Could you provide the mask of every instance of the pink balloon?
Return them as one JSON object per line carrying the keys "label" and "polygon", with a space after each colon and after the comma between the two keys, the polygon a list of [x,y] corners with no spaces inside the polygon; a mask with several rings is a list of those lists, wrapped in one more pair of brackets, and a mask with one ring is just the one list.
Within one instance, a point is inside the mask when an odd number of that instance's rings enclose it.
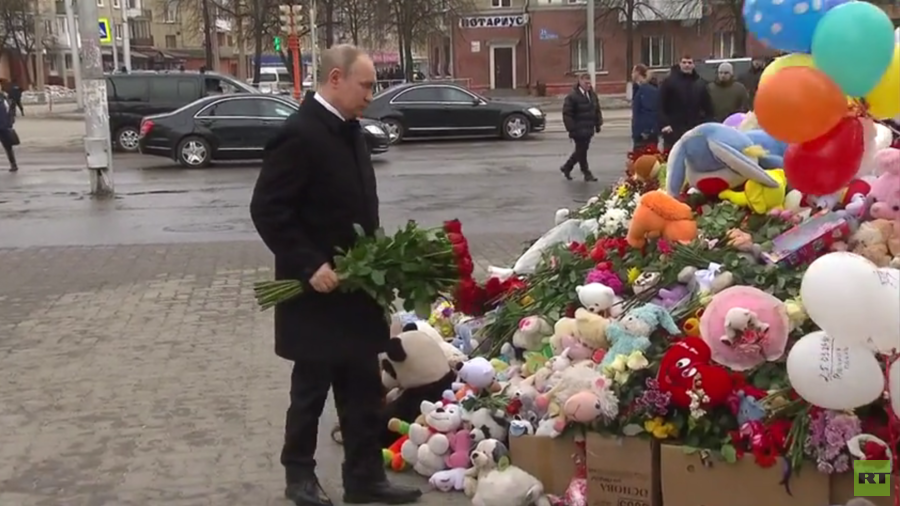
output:
{"label": "pink balloon", "polygon": [[734,128],[738,128],[743,121],[746,117],[746,113],[739,112],[731,115],[722,123],[725,125]]}

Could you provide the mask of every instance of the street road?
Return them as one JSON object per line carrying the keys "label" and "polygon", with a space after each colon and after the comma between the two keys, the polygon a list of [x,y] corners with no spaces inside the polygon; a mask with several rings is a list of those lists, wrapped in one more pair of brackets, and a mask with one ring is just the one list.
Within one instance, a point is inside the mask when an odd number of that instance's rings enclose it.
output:
{"label": "street road", "polygon": [[[46,145],[27,144],[20,152],[21,172],[0,172],[0,506],[283,506],[283,472],[278,461],[288,392],[289,365],[272,354],[272,314],[256,311],[252,296],[253,282],[271,277],[271,257],[253,232],[246,207],[259,164],[230,164],[188,171],[162,159],[137,156],[115,157],[117,198],[100,202],[87,197],[88,179],[82,155],[59,140],[56,120],[29,120],[17,126],[42,132]],[[488,265],[509,265],[527,242],[551,227],[555,209],[584,201],[623,173],[628,132],[609,128],[593,144],[590,161],[601,182],[565,181],[557,170],[572,146],[562,133],[543,134],[524,142],[482,141],[419,143],[398,146],[376,160],[383,220],[391,228],[413,218],[432,226],[455,216],[462,220],[481,276]],[[330,402],[320,424],[318,462],[323,486],[339,500],[341,451],[327,436],[336,416]],[[462,495],[430,492],[420,504],[450,506],[470,504]],[[391,478],[426,488],[423,478],[407,474]]]}

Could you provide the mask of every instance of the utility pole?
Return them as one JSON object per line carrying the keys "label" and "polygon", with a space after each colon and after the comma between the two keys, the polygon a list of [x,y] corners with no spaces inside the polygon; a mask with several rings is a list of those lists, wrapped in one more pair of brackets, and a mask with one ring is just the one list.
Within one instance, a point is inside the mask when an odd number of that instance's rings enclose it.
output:
{"label": "utility pole", "polygon": [[103,68],[98,22],[99,17],[97,3],[91,0],[78,1],[79,32],[81,41],[83,86],[85,113],[85,134],[84,142],[87,168],[90,176],[91,194],[97,197],[112,197],[114,192],[112,154],[110,138],[106,84]]}
{"label": "utility pole", "polygon": [[123,55],[124,65],[127,72],[131,72],[132,68],[130,31],[129,20],[127,9],[127,0],[120,0],[120,10],[122,18],[122,26],[123,32],[122,36],[123,40]]}
{"label": "utility pole", "polygon": [[310,14],[310,18],[309,22],[312,48],[311,49],[311,64],[312,76],[311,81],[314,89],[317,87],[318,79],[318,43],[317,20],[317,5],[316,0],[311,0]]}
{"label": "utility pole", "polygon": [[34,36],[35,58],[35,83],[36,91],[43,93],[45,90],[45,72],[44,63],[45,51],[44,38],[45,38],[43,17],[42,13],[40,0],[34,0]]}
{"label": "utility pole", "polygon": [[107,8],[111,31],[112,31],[111,43],[113,64],[113,71],[118,73],[119,67],[118,44],[118,38],[121,37],[121,33],[117,33],[117,24],[115,21],[113,4],[113,0],[108,0],[107,4]]}
{"label": "utility pole", "polygon": [[591,86],[595,93],[597,92],[596,87],[596,47],[595,24],[595,0],[587,0],[587,15],[586,32],[587,40],[586,42],[588,55],[587,66],[587,70],[590,76],[590,80]]}
{"label": "utility pole", "polygon": [[64,0],[64,4],[66,15],[67,29],[69,40],[71,59],[76,92],[76,100],[78,109],[83,110],[84,106],[83,83],[82,84],[81,66],[79,46],[78,27],[74,12],[74,4],[75,0]]}
{"label": "utility pole", "polygon": [[293,73],[293,95],[295,100],[299,101],[301,97],[302,73],[301,69],[302,61],[300,57],[300,42],[297,29],[302,20],[303,13],[300,5],[290,4],[279,6],[281,26],[282,32],[288,34],[290,52],[291,50]]}
{"label": "utility pole", "polygon": [[202,0],[202,15],[205,35],[204,40],[206,70],[212,71],[213,61],[211,31],[211,21],[209,0]]}

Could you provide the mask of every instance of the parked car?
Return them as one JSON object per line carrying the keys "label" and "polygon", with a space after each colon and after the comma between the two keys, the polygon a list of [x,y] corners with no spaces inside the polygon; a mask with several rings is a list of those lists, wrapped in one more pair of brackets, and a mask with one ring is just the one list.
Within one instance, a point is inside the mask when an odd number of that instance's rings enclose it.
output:
{"label": "parked car", "polygon": [[171,112],[206,96],[234,93],[261,93],[255,88],[228,76],[213,73],[185,72],[174,71],[168,72],[139,72],[108,74],[106,77],[110,132],[115,147],[121,151],[134,152],[138,150],[139,131],[142,118],[152,115]]}
{"label": "parked car", "polygon": [[[291,99],[269,94],[234,94],[203,98],[173,112],[148,116],[141,122],[139,134],[139,150],[144,154],[170,158],[186,167],[205,167],[215,160],[250,160],[261,159],[264,148],[269,139],[273,137],[284,121],[300,108],[298,102]],[[361,121],[370,153],[377,154],[386,152],[389,147],[389,139],[382,125],[377,121],[366,119]]]}
{"label": "parked car", "polygon": [[407,83],[391,87],[376,95],[363,115],[383,123],[393,144],[409,138],[442,137],[497,136],[514,140],[525,139],[530,133],[543,131],[545,127],[545,115],[539,108],[526,104],[490,100],[456,84],[427,82]]}

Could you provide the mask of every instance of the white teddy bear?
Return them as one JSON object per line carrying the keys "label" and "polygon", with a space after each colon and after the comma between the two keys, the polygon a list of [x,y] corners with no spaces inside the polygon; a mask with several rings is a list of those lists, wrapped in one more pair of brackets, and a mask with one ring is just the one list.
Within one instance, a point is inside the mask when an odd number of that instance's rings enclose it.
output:
{"label": "white teddy bear", "polygon": [[425,425],[414,423],[409,426],[408,439],[401,447],[400,453],[405,462],[411,465],[416,472],[424,476],[429,477],[440,471],[446,469],[445,457],[450,451],[450,443],[448,435],[460,429],[463,423],[461,409],[458,405],[449,403],[422,401],[420,409],[424,417]]}

